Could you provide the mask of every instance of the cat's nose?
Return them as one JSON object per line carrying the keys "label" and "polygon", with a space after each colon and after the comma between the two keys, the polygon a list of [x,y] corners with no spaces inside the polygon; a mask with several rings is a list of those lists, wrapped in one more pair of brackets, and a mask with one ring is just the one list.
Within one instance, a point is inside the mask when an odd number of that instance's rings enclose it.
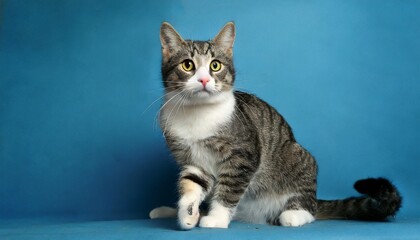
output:
{"label": "cat's nose", "polygon": [[202,84],[204,88],[209,81],[209,78],[200,78],[198,81],[202,83]]}

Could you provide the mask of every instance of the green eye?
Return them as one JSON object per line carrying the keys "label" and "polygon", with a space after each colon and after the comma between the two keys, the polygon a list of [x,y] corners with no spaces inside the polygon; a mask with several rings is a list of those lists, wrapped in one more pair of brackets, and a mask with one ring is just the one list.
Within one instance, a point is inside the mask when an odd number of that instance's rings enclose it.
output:
{"label": "green eye", "polygon": [[186,60],[184,60],[181,64],[181,65],[183,69],[184,70],[188,72],[194,70],[195,66],[194,68],[194,64],[192,60],[188,59]]}
{"label": "green eye", "polygon": [[217,60],[213,60],[210,64],[210,69],[214,72],[220,71],[220,70],[222,66],[221,62]]}

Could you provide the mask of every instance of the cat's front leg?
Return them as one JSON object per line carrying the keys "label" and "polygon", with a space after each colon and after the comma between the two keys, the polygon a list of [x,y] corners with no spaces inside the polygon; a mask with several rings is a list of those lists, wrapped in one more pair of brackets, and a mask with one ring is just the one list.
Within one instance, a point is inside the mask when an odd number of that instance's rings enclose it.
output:
{"label": "cat's front leg", "polygon": [[234,208],[227,207],[218,201],[214,199],[211,203],[211,206],[210,211],[208,215],[201,218],[199,226],[205,228],[228,228],[229,224],[231,220]]}
{"label": "cat's front leg", "polygon": [[218,179],[214,188],[214,195],[210,204],[210,210],[208,215],[201,218],[200,223],[200,227],[211,228],[228,228],[230,222],[238,204],[241,198],[249,184],[251,179],[257,168],[254,162],[248,159],[241,153],[234,153],[222,161],[219,167]]}
{"label": "cat's front leg", "polygon": [[179,182],[179,188],[180,198],[178,204],[178,222],[180,227],[185,230],[188,230],[196,226],[200,218],[199,207],[201,203],[209,192],[213,183],[213,178],[202,170],[194,166],[186,166],[181,172]]}

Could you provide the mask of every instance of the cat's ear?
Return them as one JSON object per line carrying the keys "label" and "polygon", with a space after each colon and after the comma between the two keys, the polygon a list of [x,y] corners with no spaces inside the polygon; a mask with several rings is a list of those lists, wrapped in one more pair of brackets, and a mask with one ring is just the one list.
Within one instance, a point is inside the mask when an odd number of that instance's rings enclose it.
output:
{"label": "cat's ear", "polygon": [[233,52],[233,46],[235,38],[235,26],[233,22],[228,22],[220,31],[213,40],[213,41],[218,47],[222,48],[225,52],[231,56],[232,56]]}
{"label": "cat's ear", "polygon": [[163,22],[160,29],[160,38],[162,49],[162,54],[163,58],[167,60],[170,56],[170,55],[178,50],[185,42],[178,32],[167,22]]}

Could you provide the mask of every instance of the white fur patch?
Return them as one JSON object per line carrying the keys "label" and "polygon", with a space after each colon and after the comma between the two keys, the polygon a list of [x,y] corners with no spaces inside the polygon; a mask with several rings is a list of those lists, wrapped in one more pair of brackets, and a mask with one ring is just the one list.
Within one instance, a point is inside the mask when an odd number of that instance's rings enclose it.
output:
{"label": "white fur patch", "polygon": [[284,226],[298,227],[311,222],[315,221],[315,220],[314,216],[307,211],[305,210],[289,210],[282,212],[280,216],[280,223]]}
{"label": "white fur patch", "polygon": [[199,226],[205,228],[228,228],[231,218],[229,209],[214,201],[213,201],[211,205],[211,209],[208,215],[201,218]]}
{"label": "white fur patch", "polygon": [[296,195],[294,194],[289,194],[277,195],[274,194],[270,195],[263,196],[257,199],[250,199],[245,196],[241,199],[239,203],[235,214],[233,219],[252,223],[261,224],[266,224],[268,218],[274,218],[278,217],[279,212],[281,212],[288,199]]}
{"label": "white fur patch", "polygon": [[190,147],[191,151],[191,156],[194,163],[195,164],[200,167],[206,172],[213,175],[213,176],[217,176],[216,162],[218,161],[218,157],[214,153],[210,151],[205,147],[199,144],[195,143],[191,143]]}
{"label": "white fur patch", "polygon": [[205,146],[200,145],[199,140],[205,139],[214,135],[227,123],[231,120],[235,105],[235,99],[232,92],[225,92],[209,98],[207,104],[197,105],[181,106],[179,109],[176,104],[177,100],[169,102],[163,109],[162,115],[163,119],[162,127],[164,131],[168,131],[172,134],[183,140],[185,144],[191,147],[192,159],[196,165],[200,167],[205,171],[216,176],[215,164],[217,160],[217,156],[212,152],[208,150]]}
{"label": "white fur patch", "polygon": [[177,210],[174,208],[164,206],[153,209],[149,214],[149,216],[151,219],[162,218],[175,218],[177,214]]}
{"label": "white fur patch", "polygon": [[[180,105],[182,100],[180,99],[173,99],[166,103],[165,104],[162,110],[162,127],[164,132],[169,131],[173,134],[189,143],[193,142],[213,136],[223,125],[230,121],[234,110],[235,103],[235,99],[232,92],[225,92],[209,97],[200,100],[206,102],[200,105]],[[178,98],[182,98],[180,94]]]}

